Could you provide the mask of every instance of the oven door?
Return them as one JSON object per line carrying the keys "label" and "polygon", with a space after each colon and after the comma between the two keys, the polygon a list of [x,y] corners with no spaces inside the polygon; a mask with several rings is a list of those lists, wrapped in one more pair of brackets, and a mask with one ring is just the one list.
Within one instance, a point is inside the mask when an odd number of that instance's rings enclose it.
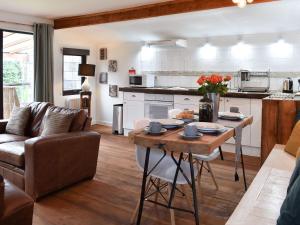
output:
{"label": "oven door", "polygon": [[174,108],[173,102],[165,102],[149,101],[145,101],[145,118],[154,119],[164,119],[168,118],[168,111]]}

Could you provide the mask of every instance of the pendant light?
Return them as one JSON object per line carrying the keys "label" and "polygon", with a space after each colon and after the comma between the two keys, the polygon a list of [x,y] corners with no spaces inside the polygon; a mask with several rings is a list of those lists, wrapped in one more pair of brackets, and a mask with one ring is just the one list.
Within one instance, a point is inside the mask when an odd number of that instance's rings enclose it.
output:
{"label": "pendant light", "polygon": [[232,1],[235,5],[236,3],[238,7],[241,8],[245,8],[247,4],[250,4],[254,2],[254,0],[232,0]]}

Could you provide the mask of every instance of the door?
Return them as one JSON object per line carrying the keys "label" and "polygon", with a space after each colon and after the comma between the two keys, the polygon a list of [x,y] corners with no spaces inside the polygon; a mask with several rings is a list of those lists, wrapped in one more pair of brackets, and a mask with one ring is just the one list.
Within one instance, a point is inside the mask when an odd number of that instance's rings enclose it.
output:
{"label": "door", "polygon": [[34,70],[33,47],[33,34],[21,32],[0,30],[0,47],[1,51],[0,62],[0,118],[9,119],[12,109],[15,107],[23,106],[33,101],[34,86],[33,85],[34,75],[33,77]]}

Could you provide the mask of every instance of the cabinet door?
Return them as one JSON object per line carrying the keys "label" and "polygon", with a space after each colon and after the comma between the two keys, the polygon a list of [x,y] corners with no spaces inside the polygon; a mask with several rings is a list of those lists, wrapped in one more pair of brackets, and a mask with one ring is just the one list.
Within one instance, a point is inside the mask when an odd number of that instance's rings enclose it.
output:
{"label": "cabinet door", "polygon": [[256,147],[261,147],[261,135],[262,117],[262,100],[258,99],[251,99],[251,114],[253,117],[253,122],[251,126],[251,146]]}
{"label": "cabinet door", "polygon": [[125,100],[123,104],[124,104],[123,120],[124,128],[127,129],[133,129],[134,127],[134,121],[138,120],[139,119],[143,119],[144,117],[144,102],[142,101],[127,101]]}
{"label": "cabinet door", "polygon": [[175,103],[174,106],[175,109],[179,109],[183,110],[187,109],[190,110],[194,110],[194,112],[198,112],[199,108],[199,103],[198,105],[194,104],[181,104]]}
{"label": "cabinet door", "polygon": [[[225,98],[225,107],[224,105],[225,111],[230,111],[230,107],[239,107],[240,112],[247,116],[251,114],[250,99],[242,98]],[[242,140],[242,144],[248,146],[252,145],[251,144],[251,130],[250,126],[248,126],[243,129]],[[234,139],[232,138],[228,140],[227,143],[235,143]]]}

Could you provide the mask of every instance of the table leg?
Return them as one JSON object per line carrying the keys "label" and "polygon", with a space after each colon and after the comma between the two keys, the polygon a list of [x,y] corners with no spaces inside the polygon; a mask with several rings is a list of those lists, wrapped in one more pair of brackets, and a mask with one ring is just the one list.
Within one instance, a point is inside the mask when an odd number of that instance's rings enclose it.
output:
{"label": "table leg", "polygon": [[145,198],[145,194],[146,184],[148,173],[148,168],[150,153],[150,148],[148,147],[147,146],[146,153],[145,161],[144,165],[144,169],[142,183],[140,199],[139,211],[138,214],[137,221],[136,225],[140,225],[143,209]]}
{"label": "table leg", "polygon": [[245,191],[247,191],[247,185],[246,178],[245,169],[243,155],[242,146],[240,150],[241,156],[241,162],[243,175],[243,179],[244,183]]}
{"label": "table leg", "polygon": [[221,160],[225,160],[224,159],[222,148],[220,145],[219,148],[220,156]]}
{"label": "table leg", "polygon": [[192,189],[193,199],[194,211],[195,221],[196,225],[199,225],[200,223],[199,217],[198,204],[197,196],[196,191],[195,178],[194,173],[193,158],[192,153],[189,153],[189,159],[190,169],[191,177]]}
{"label": "table leg", "polygon": [[[172,186],[171,190],[170,197],[168,205],[169,209],[171,207],[173,198],[174,196],[176,185],[177,179],[181,164],[181,162],[183,158],[183,153],[180,153],[180,155],[177,167],[175,172],[175,176],[174,177]],[[173,151],[172,153],[172,158],[173,156]]]}

